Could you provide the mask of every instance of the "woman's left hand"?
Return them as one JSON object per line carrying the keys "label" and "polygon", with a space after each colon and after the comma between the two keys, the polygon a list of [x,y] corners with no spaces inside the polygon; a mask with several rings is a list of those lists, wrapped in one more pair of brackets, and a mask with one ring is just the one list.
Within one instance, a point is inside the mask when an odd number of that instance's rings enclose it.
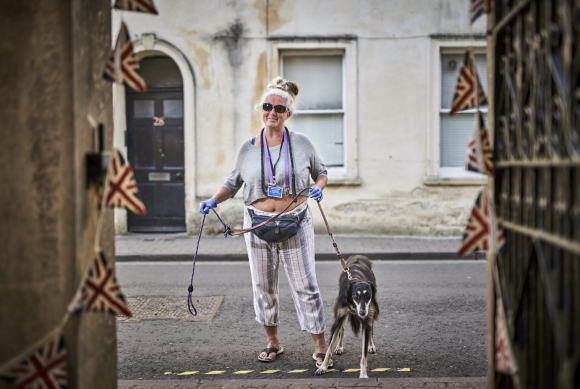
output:
{"label": "woman's left hand", "polygon": [[315,199],[313,200],[322,201],[323,197],[322,189],[316,185],[313,185],[310,190],[310,195],[309,197]]}

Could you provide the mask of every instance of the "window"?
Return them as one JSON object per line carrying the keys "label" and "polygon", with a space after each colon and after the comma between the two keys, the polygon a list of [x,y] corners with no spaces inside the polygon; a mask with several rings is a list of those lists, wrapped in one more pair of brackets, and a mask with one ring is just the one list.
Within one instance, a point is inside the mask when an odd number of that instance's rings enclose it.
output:
{"label": "window", "polygon": [[292,119],[292,126],[295,131],[303,133],[309,136],[327,167],[344,167],[344,120],[343,97],[343,55],[283,55],[282,60],[282,73],[284,78],[297,82],[300,87],[300,91],[298,96],[299,106]]}
{"label": "window", "polygon": [[[485,48],[485,41],[466,42],[462,41],[435,41],[432,47],[432,60],[434,65],[431,74],[431,109],[429,132],[429,166],[428,177],[423,181],[427,184],[480,184],[486,179],[484,175],[464,170],[464,160],[468,142],[473,134],[475,122],[475,109],[464,111],[449,115],[460,68],[463,64],[466,51],[470,46],[474,47],[474,51],[476,66],[483,89],[487,97],[487,72]],[[481,110],[487,123],[487,106],[481,106]]]}
{"label": "window", "polygon": [[[463,64],[464,60],[464,53],[442,53],[441,58],[441,98],[440,121],[440,168],[463,168],[466,149],[474,130],[475,116],[475,110],[468,110],[449,115],[457,81],[459,70]],[[484,92],[487,97],[487,71],[485,54],[475,54],[475,58],[476,66]],[[487,107],[483,105],[480,110],[484,113],[484,119],[486,119]]]}
{"label": "window", "polygon": [[297,82],[300,88],[298,109],[294,113],[289,125],[293,130],[307,134],[314,144],[328,170],[329,185],[361,185],[358,174],[357,115],[357,39],[344,38],[323,40],[319,39],[307,40],[282,39],[278,38],[270,46],[269,74],[271,79],[278,75]]}

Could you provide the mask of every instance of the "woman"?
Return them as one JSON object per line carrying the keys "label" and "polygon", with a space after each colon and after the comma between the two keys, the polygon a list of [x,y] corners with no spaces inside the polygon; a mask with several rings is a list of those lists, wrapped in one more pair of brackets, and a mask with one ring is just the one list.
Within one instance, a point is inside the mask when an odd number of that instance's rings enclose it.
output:
{"label": "woman", "polygon": [[[291,203],[294,196],[309,185],[309,176],[315,181],[309,196],[316,200],[322,200],[322,191],[327,183],[327,171],[310,140],[305,135],[289,131],[285,125],[296,106],[297,84],[277,77],[268,86],[258,106],[262,111],[262,118],[265,126],[257,136],[243,143],[239,151],[234,168],[229,178],[211,199],[201,202],[199,211],[207,215],[210,208],[234,196],[245,182],[243,194],[245,203],[244,228],[252,227],[252,218],[263,216],[270,217],[283,210]],[[314,358],[318,367],[323,362],[327,347],[324,339],[325,323],[323,305],[317,283],[314,264],[314,234],[311,208],[307,202],[307,196],[301,195],[282,216],[303,218],[295,235],[280,243],[274,243],[263,240],[253,233],[246,233],[245,238],[251,270],[256,320],[264,326],[267,336],[267,346],[258,356],[258,361],[271,362],[284,351],[277,336],[278,316],[278,266],[281,261],[288,278],[301,329],[311,333],[315,344]]]}

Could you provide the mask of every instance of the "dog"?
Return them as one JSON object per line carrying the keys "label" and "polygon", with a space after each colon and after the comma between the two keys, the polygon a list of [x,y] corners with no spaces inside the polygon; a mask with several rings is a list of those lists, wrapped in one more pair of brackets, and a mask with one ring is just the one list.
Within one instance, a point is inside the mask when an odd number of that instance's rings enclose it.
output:
{"label": "dog", "polygon": [[339,278],[339,292],[334,305],[334,321],[331,332],[329,344],[323,363],[316,372],[317,376],[325,373],[333,353],[343,354],[344,327],[345,319],[349,319],[353,331],[357,336],[362,326],[362,355],[360,365],[360,378],[368,378],[367,371],[367,359],[368,353],[376,354],[376,348],[373,341],[373,326],[379,315],[379,307],[376,295],[376,280],[372,268],[372,263],[367,257],[360,255],[355,255],[348,258],[347,265],[353,280],[349,280],[347,274],[343,271]]}

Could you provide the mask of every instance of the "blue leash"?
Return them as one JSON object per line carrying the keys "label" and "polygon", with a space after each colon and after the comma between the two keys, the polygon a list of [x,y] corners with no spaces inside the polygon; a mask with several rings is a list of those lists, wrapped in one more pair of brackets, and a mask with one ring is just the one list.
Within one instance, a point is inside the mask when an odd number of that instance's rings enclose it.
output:
{"label": "blue leash", "polygon": [[[200,228],[197,242],[196,251],[193,259],[193,263],[191,279],[190,284],[188,287],[188,308],[191,315],[197,316],[197,311],[193,304],[192,300],[193,284],[193,280],[195,269],[196,257],[197,257],[200,240],[205,220],[206,215],[204,214]],[[230,229],[228,225],[224,223],[213,207],[208,207],[213,211],[224,227],[224,237],[227,238],[229,229]]]}

